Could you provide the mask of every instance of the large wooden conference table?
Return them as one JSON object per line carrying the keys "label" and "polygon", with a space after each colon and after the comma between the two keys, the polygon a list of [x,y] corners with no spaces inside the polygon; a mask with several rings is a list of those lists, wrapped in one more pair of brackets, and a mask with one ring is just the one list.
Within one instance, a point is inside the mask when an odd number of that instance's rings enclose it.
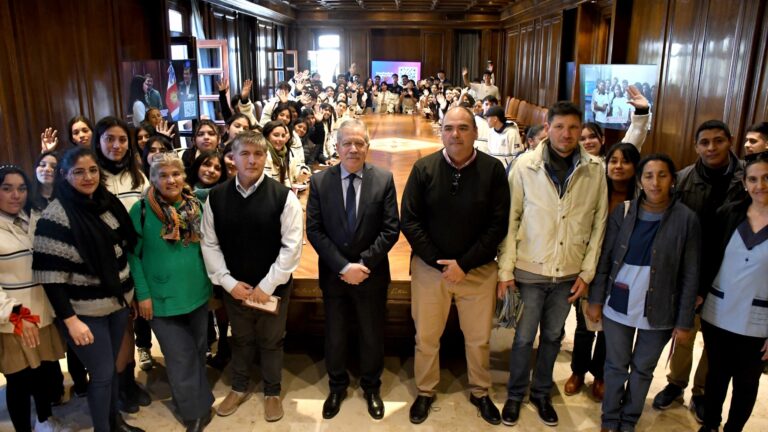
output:
{"label": "large wooden conference table", "polygon": [[[437,128],[429,121],[417,115],[402,115],[371,114],[359,117],[368,127],[371,143],[367,158],[367,162],[393,172],[396,189],[399,209],[404,188],[413,165],[418,159],[442,148]],[[294,284],[289,315],[289,332],[316,334],[322,334],[322,295],[318,285],[318,255],[307,240],[304,245],[299,267],[294,273]],[[389,253],[392,281],[388,290],[387,313],[387,333],[392,336],[402,336],[410,332],[410,287],[409,262],[411,251],[409,244],[401,232],[398,242]],[[302,191],[299,195],[302,204],[306,206],[308,191]]]}

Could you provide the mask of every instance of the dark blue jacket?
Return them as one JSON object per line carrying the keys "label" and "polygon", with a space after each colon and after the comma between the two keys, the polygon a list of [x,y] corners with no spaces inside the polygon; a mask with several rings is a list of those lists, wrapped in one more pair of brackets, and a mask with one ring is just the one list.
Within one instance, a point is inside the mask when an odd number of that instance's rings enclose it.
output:
{"label": "dark blue jacket", "polygon": [[[699,285],[701,230],[696,214],[678,200],[674,200],[663,216],[652,247],[650,282],[645,303],[645,314],[651,326],[661,328],[674,327],[684,329],[693,329],[694,317],[694,307]],[[610,213],[602,250],[595,277],[590,288],[589,300],[590,304],[604,304],[627,253],[630,239],[637,219],[640,198],[633,200],[625,218],[623,205],[618,206]]]}

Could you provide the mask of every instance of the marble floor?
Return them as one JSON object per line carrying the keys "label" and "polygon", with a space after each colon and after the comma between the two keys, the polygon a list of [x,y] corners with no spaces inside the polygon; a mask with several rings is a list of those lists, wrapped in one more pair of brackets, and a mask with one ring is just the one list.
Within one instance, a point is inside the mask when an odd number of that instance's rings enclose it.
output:
{"label": "marble floor", "polygon": [[[322,420],[321,408],[327,393],[327,385],[321,351],[317,343],[307,350],[291,348],[285,357],[283,380],[285,417],[277,423],[267,423],[263,417],[263,395],[259,384],[255,385],[255,394],[232,417],[215,417],[207,430],[233,432],[266,431],[306,432],[311,431],[356,432],[370,431],[387,432],[391,431],[456,432],[500,429],[506,426],[491,426],[478,417],[475,408],[468,402],[466,369],[461,354],[444,353],[438,398],[427,422],[417,426],[408,422],[408,408],[415,396],[413,384],[413,355],[391,356],[386,357],[381,397],[385,400],[386,417],[376,422],[368,416],[361,390],[355,386],[343,404],[341,411],[333,420]],[[559,431],[599,431],[600,405],[591,399],[588,387],[579,395],[565,396],[561,390],[570,373],[570,362],[575,318],[572,313],[567,322],[567,335],[554,370],[556,388],[553,394],[553,403],[560,416]],[[139,372],[139,379],[153,396],[153,403],[136,414],[125,416],[129,423],[151,431],[171,432],[185,430],[174,417],[169,388],[159,348],[156,343],[152,350],[159,364],[148,373]],[[667,350],[664,351],[637,431],[696,431],[699,427],[686,407],[678,404],[663,413],[651,409],[651,397],[666,384],[664,366]],[[506,368],[513,330],[498,329],[493,332],[491,344],[491,360],[493,383],[492,397],[500,409],[505,399]],[[54,409],[54,413],[81,430],[91,430],[86,400],[76,398]],[[768,424],[768,375],[761,378],[761,391],[746,431],[767,431]],[[524,404],[520,422],[511,430],[526,431],[546,431],[556,429],[542,425],[532,405]],[[229,389],[228,374],[209,369],[209,378],[213,384],[217,403],[222,401]],[[4,403],[0,409],[0,431],[13,431]],[[0,401],[5,398],[4,378],[0,380]],[[702,342],[699,337],[696,349],[696,359],[701,354]]]}

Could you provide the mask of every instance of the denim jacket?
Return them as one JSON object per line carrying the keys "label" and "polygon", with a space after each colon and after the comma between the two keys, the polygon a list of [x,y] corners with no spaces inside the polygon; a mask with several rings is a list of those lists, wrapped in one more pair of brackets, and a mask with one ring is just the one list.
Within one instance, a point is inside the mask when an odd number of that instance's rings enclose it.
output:
{"label": "denim jacket", "polygon": [[[693,327],[694,319],[694,308],[699,282],[701,232],[699,223],[695,213],[678,200],[674,200],[664,214],[652,246],[650,281],[645,302],[645,314],[651,326],[660,328],[671,327],[689,329]],[[591,304],[604,304],[627,253],[630,239],[636,223],[640,198],[631,201],[630,207],[625,217],[623,205],[618,206],[609,217],[606,234],[595,278],[590,289],[589,300]]]}

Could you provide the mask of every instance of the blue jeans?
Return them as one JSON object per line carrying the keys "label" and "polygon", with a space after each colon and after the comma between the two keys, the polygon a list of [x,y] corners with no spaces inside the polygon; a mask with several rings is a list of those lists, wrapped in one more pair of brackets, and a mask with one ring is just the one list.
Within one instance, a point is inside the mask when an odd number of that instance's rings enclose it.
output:
{"label": "blue jeans", "polygon": [[[604,376],[605,382],[605,394],[602,406],[602,427],[624,431],[633,431],[641,415],[657,363],[666,344],[670,338],[672,330],[641,330],[621,324],[603,317],[603,325],[606,343],[606,359]],[[635,343],[635,333],[638,337]]]}
{"label": "blue jeans", "polygon": [[82,346],[75,345],[65,325],[61,323],[63,336],[87,369],[90,376],[87,398],[93,424],[94,432],[110,432],[112,420],[118,413],[117,409],[118,393],[118,379],[115,364],[129,318],[129,308],[123,308],[106,316],[101,317],[77,316],[80,320],[88,326],[94,337],[94,342],[88,345]]}
{"label": "blue jeans", "polygon": [[553,367],[561,346],[563,327],[571,306],[567,300],[571,295],[572,281],[556,283],[537,284],[517,283],[524,306],[524,310],[517,327],[510,355],[510,374],[508,384],[508,400],[522,401],[530,383],[529,363],[537,331],[541,326],[538,351],[531,390],[531,398],[549,397],[553,384]]}

